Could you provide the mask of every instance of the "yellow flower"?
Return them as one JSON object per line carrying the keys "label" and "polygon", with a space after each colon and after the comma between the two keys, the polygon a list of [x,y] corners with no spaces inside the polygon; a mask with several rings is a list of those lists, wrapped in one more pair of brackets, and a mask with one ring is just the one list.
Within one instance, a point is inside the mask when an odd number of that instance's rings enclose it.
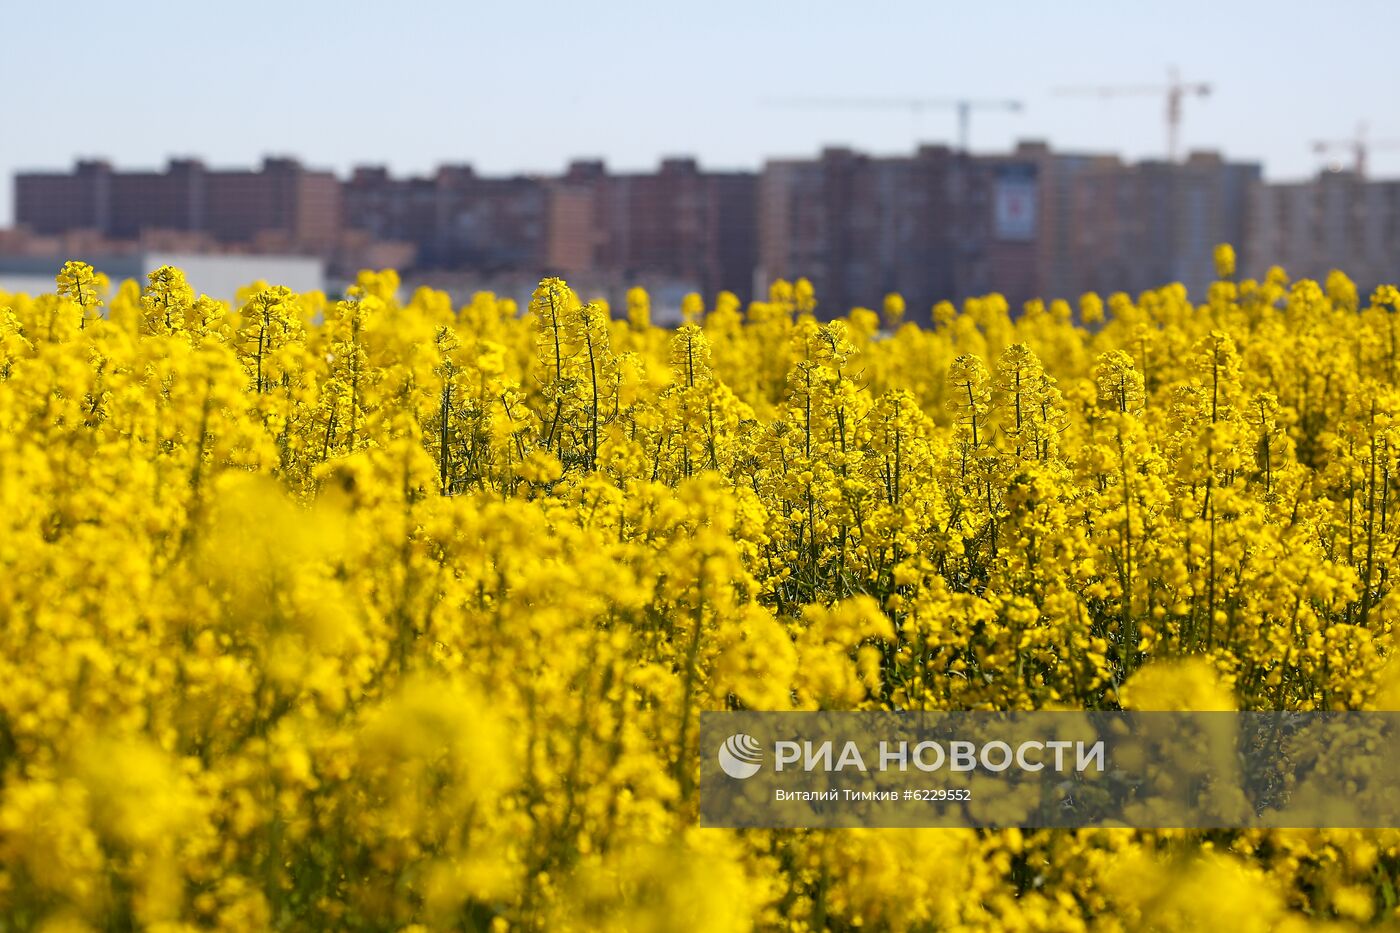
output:
{"label": "yellow flower", "polygon": [[930,329],[906,321],[898,294],[872,309],[817,308],[810,281],[778,282],[745,309],[723,292],[708,315],[693,295],[676,330],[653,326],[646,292],[629,290],[625,324],[557,279],[542,280],[523,318],[512,299],[420,288],[404,300],[396,272],[362,272],[341,301],[258,282],[228,308],[170,266],[118,287],[103,318],[104,279],[84,263],[66,264],[51,295],[0,297],[0,916],[22,928],[415,929],[923,929],[1274,928],[1377,923],[1389,915],[1400,837],[1390,831],[697,831],[699,717],[704,710],[1363,709],[1396,705],[1400,561],[1400,289],[1381,284],[1364,303],[1350,278],[1235,280],[1233,253],[1219,250],[1221,280],[1199,297],[1178,286],[1079,297],[1011,305],[997,292],[934,305]]}
{"label": "yellow flower", "polygon": [[1231,279],[1236,273],[1236,255],[1233,246],[1227,243],[1222,243],[1214,246],[1213,257],[1217,276],[1221,279]]}

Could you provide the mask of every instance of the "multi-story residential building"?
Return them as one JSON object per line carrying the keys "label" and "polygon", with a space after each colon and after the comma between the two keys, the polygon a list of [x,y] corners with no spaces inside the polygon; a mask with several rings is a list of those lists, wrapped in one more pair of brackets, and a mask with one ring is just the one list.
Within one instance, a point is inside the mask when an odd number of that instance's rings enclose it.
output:
{"label": "multi-story residential building", "polygon": [[1065,298],[1084,291],[1141,291],[1172,282],[1182,282],[1194,297],[1202,297],[1214,277],[1213,250],[1217,243],[1232,243],[1242,248],[1247,240],[1247,201],[1251,187],[1259,183],[1260,167],[1253,163],[1228,163],[1217,153],[1194,152],[1182,163],[1151,161],[1128,165],[1115,157],[1059,157],[1061,171],[1068,174],[1066,223],[1045,237],[1063,257],[1062,274],[1047,281],[1053,292]]}
{"label": "multi-story residential building", "polygon": [[1041,293],[1045,274],[1058,268],[1042,255],[1046,228],[1058,214],[1047,210],[1043,193],[1052,163],[1044,146],[1028,145],[1007,156],[971,157],[937,146],[921,148],[911,157],[877,158],[842,149],[827,149],[818,159],[769,161],[760,180],[758,282],[803,275],[812,280],[820,302],[832,311],[855,305],[877,306],[885,293],[897,291],[905,297],[912,317],[926,318],[931,303],[999,290],[1018,303]]}
{"label": "multi-story residential building", "polygon": [[63,234],[78,230],[89,230],[103,234],[110,229],[112,168],[108,162],[97,160],[79,160],[71,172],[20,173],[14,179],[15,220],[17,224],[39,235]]}
{"label": "multi-story residential building", "polygon": [[1201,298],[1216,275],[1213,254],[1214,246],[1221,243],[1239,244],[1242,250],[1247,242],[1247,206],[1250,188],[1262,179],[1261,166],[1256,163],[1229,163],[1215,152],[1192,152],[1182,164],[1147,163],[1149,210],[1157,210],[1149,217],[1165,217],[1169,234],[1165,252],[1170,264],[1165,278],[1143,283],[1141,287],[1148,288],[1165,281],[1183,283],[1191,295]]}
{"label": "multi-story residential building", "polygon": [[807,275],[820,298],[833,309],[876,304],[889,290],[903,293],[913,316],[925,315],[931,302],[999,291],[1015,306],[1031,297],[1074,298],[1086,290],[1142,290],[1178,280],[1200,296],[1213,278],[1212,249],[1217,242],[1244,243],[1247,192],[1260,176],[1258,165],[1228,163],[1213,153],[1193,153],[1185,163],[1148,162],[1132,165],[1110,156],[1053,153],[1044,143],[1023,143],[1007,155],[964,156],[940,147],[924,147],[911,157],[876,158],[841,149],[826,150],[818,159],[769,161],[760,180],[758,280]]}
{"label": "multi-story residential building", "polygon": [[296,252],[325,252],[333,246],[341,228],[340,185],[332,173],[308,170],[292,159],[267,158],[258,171],[214,171],[195,160],[171,160],[165,172],[122,172],[101,161],[80,161],[72,173],[20,173],[15,180],[16,222],[37,234],[48,235],[87,230],[112,239],[133,239],[151,231],[179,231],[208,234],[217,242],[233,244],[263,243]]}
{"label": "multi-story residential building", "polygon": [[445,165],[430,176],[395,178],[385,168],[358,167],[344,183],[287,159],[268,159],[255,171],[212,170],[195,160],[172,160],[163,172],[124,172],[99,161],[80,161],[71,173],[25,173],[16,179],[17,220],[35,242],[97,243],[107,251],[124,240],[144,247],[317,254],[343,277],[365,262],[395,262],[428,278],[450,274],[464,281],[526,282],[559,273],[613,295],[630,282],[652,282],[669,293],[735,291],[742,299],[762,294],[774,278],[810,277],[825,315],[877,304],[888,291],[904,294],[912,317],[923,318],[933,302],[1001,291],[1015,307],[1031,297],[1074,299],[1084,291],[1141,291],[1179,280],[1199,299],[1214,276],[1212,249],[1228,241],[1241,251],[1241,274],[1258,275],[1277,262],[1295,275],[1323,278],[1332,267],[1346,268],[1363,289],[1400,278],[1400,181],[1365,181],[1348,172],[1330,172],[1303,183],[1265,184],[1257,164],[1228,162],[1216,153],[1194,152],[1183,162],[1126,162],[1113,155],[1056,153],[1043,143],[1021,143],[1008,154],[971,156],[933,145],[899,157],[878,157],[833,147],[814,158],[770,160],[759,173],[704,171],[692,159],[668,158],[653,172],[612,173],[601,161],[576,161],[560,176],[483,177],[467,165]]}
{"label": "multi-story residential building", "polygon": [[1400,282],[1400,180],[1370,181],[1350,171],[1329,171],[1307,181],[1257,185],[1251,190],[1248,217],[1249,231],[1242,270],[1253,276],[1262,276],[1270,265],[1281,265],[1291,276],[1323,280],[1332,268],[1345,271],[1365,294],[1378,285]]}
{"label": "multi-story residential building", "polygon": [[549,242],[549,267],[560,272],[607,269],[626,276],[658,277],[693,283],[693,287],[711,295],[725,288],[747,296],[752,279],[755,250],[755,174],[739,172],[703,172],[693,159],[664,159],[656,173],[609,174],[601,161],[578,161],[550,185],[552,224]]}
{"label": "multi-story residential building", "polygon": [[842,148],[826,149],[816,160],[788,159],[767,162],[760,177],[758,197],[758,251],[754,288],[763,290],[773,279],[805,277],[811,280],[823,309],[844,309],[857,304],[876,306],[886,292],[900,291],[913,307],[932,295],[947,296],[953,292],[957,268],[966,262],[965,214],[962,209],[966,188],[957,181],[970,170],[970,163],[943,147],[924,147],[911,158],[875,158]]}

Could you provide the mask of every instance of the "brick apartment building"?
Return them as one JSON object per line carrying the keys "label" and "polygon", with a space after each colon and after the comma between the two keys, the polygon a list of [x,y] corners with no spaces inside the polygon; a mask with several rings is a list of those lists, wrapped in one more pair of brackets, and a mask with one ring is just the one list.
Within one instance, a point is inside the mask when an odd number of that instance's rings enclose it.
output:
{"label": "brick apartment building", "polygon": [[210,170],[197,160],[172,160],[163,172],[119,172],[103,161],[79,161],[72,173],[23,173],[15,178],[16,224],[40,236],[86,230],[113,240],[132,240],[149,231],[177,231],[207,235],[218,243],[248,245],[294,252],[325,252],[331,249],[341,229],[340,185],[334,174],[306,169],[293,159],[267,158],[258,171]]}
{"label": "brick apartment building", "polygon": [[1023,143],[1008,155],[966,157],[942,147],[923,147],[911,157],[876,158],[841,149],[827,149],[818,159],[769,161],[760,180],[758,280],[808,275],[820,299],[833,308],[876,304],[886,291],[900,291],[916,316],[938,299],[1001,291],[1014,306],[1032,297],[1075,297],[1086,290],[1144,290],[1171,281],[1183,281],[1194,295],[1201,295],[1213,277],[1212,249],[1217,242],[1245,243],[1248,194],[1261,178],[1258,165],[1229,163],[1212,153],[1193,153],[1185,163],[1147,162],[1131,166],[1114,157],[1052,153],[1043,143]]}
{"label": "brick apartment building", "polygon": [[1169,282],[1183,282],[1193,296],[1201,297],[1214,277],[1213,246],[1224,241],[1244,248],[1248,238],[1248,204],[1251,191],[1262,184],[1260,166],[1252,163],[1231,163],[1212,152],[1194,152],[1182,163],[1147,161],[1131,166],[1114,157],[1056,157],[1062,181],[1060,195],[1064,200],[1064,223],[1048,237],[1058,244],[1061,274],[1050,278],[1051,291],[1064,295],[1092,290],[1137,292]]}
{"label": "brick apartment building", "polygon": [[703,172],[693,159],[666,159],[655,173],[609,174],[601,161],[575,161],[561,178],[549,182],[552,227],[547,248],[547,267],[562,274],[607,268],[625,277],[658,276],[691,283],[709,295],[728,288],[747,298],[752,281],[756,239],[755,216],[756,174],[740,172]]}
{"label": "brick apartment building", "polygon": [[384,168],[358,167],[344,187],[345,225],[382,239],[407,241],[417,245],[419,269],[472,270],[489,276],[507,273],[582,275],[604,270],[622,277],[669,277],[711,293],[727,287],[746,292],[753,276],[755,175],[748,173],[706,173],[690,159],[669,159],[654,173],[610,174],[600,161],[577,161],[559,178],[483,178],[467,166],[443,166],[433,178],[392,178]]}
{"label": "brick apartment building", "polygon": [[875,306],[885,292],[898,291],[909,296],[912,304],[926,295],[952,295],[961,258],[971,250],[964,200],[967,188],[957,181],[971,164],[942,147],[925,147],[909,158],[875,158],[843,148],[825,149],[816,160],[790,159],[767,162],[761,175],[758,194],[758,260],[755,278],[758,289],[777,278],[810,278],[823,309],[844,308],[860,304]]}
{"label": "brick apartment building", "polygon": [[364,264],[398,264],[427,284],[452,281],[456,292],[482,287],[524,292],[543,274],[562,274],[618,301],[626,285],[642,282],[670,293],[734,291],[743,299],[763,294],[773,278],[813,279],[822,313],[835,314],[857,305],[874,307],[892,290],[905,295],[912,318],[924,318],[935,301],[1000,291],[1015,305],[1032,297],[1075,299],[1083,291],[1141,291],[1178,280],[1199,298],[1213,277],[1212,248],[1222,241],[1237,245],[1246,275],[1278,261],[1294,274],[1322,278],[1331,267],[1347,268],[1363,288],[1400,278],[1400,182],[1369,182],[1348,173],[1328,173],[1302,184],[1264,184],[1258,164],[1228,162],[1216,153],[1194,152],[1182,163],[1127,163],[1114,156],[1054,152],[1043,143],[1022,143],[1006,155],[968,155],[929,145],[909,155],[883,158],[834,147],[813,158],[770,160],[759,173],[705,171],[693,159],[668,158],[653,172],[613,173],[600,161],[575,161],[559,176],[482,177],[468,165],[444,165],[429,177],[395,177],[382,167],[359,167],[345,182],[287,159],[266,159],[257,171],[214,171],[193,160],[172,160],[163,172],[119,172],[100,161],[80,161],[72,172],[21,174],[15,181],[19,239],[70,244],[139,240],[148,248],[313,253],[330,261],[332,273],[344,277]]}
{"label": "brick apartment building", "polygon": [[540,179],[524,176],[497,178],[479,176],[470,165],[444,165],[431,177],[394,178],[382,167],[356,167],[343,189],[345,227],[365,231],[380,239],[412,243],[417,249],[417,265],[424,268],[469,269],[490,272],[538,269],[544,267],[548,200],[546,187]]}
{"label": "brick apartment building", "polygon": [[1370,181],[1351,171],[1325,172],[1308,181],[1257,186],[1251,194],[1249,209],[1249,232],[1242,271],[1256,277],[1262,276],[1269,266],[1279,264],[1295,277],[1307,277],[1322,281],[1330,270],[1338,267],[1348,273],[1365,295],[1378,285],[1400,281],[1400,181]]}

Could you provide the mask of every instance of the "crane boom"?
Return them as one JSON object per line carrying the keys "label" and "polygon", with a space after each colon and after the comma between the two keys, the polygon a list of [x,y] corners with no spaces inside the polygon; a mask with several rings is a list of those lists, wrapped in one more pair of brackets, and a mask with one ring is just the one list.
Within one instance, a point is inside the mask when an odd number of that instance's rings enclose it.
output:
{"label": "crane boom", "polygon": [[1179,131],[1182,111],[1182,100],[1188,96],[1208,97],[1212,91],[1212,85],[1204,82],[1188,82],[1181,80],[1177,68],[1170,68],[1168,82],[1163,85],[1138,84],[1070,87],[1056,89],[1055,94],[1063,96],[1095,96],[1103,98],[1122,96],[1164,96],[1166,103],[1167,153],[1169,161],[1176,162],[1178,155]]}
{"label": "crane boom", "polygon": [[1157,95],[1168,92],[1169,86],[1145,84],[1143,85],[1080,86],[1061,87],[1054,90],[1056,94],[1068,96],[1098,96],[1102,97],[1119,96]]}
{"label": "crane boom", "polygon": [[973,110],[1001,110],[1018,112],[1024,109],[1024,103],[1018,100],[1004,99],[942,98],[824,97],[808,97],[804,98],[789,98],[768,102],[773,105],[788,107],[807,107],[829,109],[904,109],[918,115],[929,109],[953,109],[957,111],[959,126],[959,149],[963,152],[969,151],[970,141],[970,119]]}
{"label": "crane boom", "polygon": [[1393,149],[1400,148],[1400,139],[1369,140],[1367,136],[1367,123],[1359,123],[1355,135],[1349,139],[1337,140],[1319,140],[1312,143],[1313,152],[1320,154],[1337,149],[1351,150],[1353,157],[1353,169],[1357,177],[1364,179],[1367,172],[1369,151],[1380,149]]}

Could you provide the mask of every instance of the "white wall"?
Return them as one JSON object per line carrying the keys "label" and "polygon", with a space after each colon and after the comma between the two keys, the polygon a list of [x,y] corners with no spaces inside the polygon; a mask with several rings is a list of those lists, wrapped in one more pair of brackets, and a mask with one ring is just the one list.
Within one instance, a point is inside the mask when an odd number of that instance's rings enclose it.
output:
{"label": "white wall", "polygon": [[26,294],[32,296],[53,292],[56,287],[54,278],[35,275],[0,273],[0,293],[13,294]]}
{"label": "white wall", "polygon": [[[124,279],[133,279],[143,288],[147,283],[147,274],[163,265],[180,267],[196,293],[233,303],[238,289],[262,279],[271,285],[282,285],[298,292],[326,289],[323,260],[310,257],[275,255],[213,255],[153,252],[109,257],[80,257],[111,278],[114,290]],[[33,295],[55,292],[55,277],[65,260],[56,258],[3,257],[0,261],[0,292],[21,292]]]}
{"label": "white wall", "polygon": [[311,257],[256,255],[210,255],[167,253],[148,253],[141,256],[143,272],[149,272],[163,265],[171,265],[180,268],[196,294],[202,293],[232,303],[239,289],[261,279],[272,285],[283,285],[297,292],[324,290],[326,284],[323,260]]}

